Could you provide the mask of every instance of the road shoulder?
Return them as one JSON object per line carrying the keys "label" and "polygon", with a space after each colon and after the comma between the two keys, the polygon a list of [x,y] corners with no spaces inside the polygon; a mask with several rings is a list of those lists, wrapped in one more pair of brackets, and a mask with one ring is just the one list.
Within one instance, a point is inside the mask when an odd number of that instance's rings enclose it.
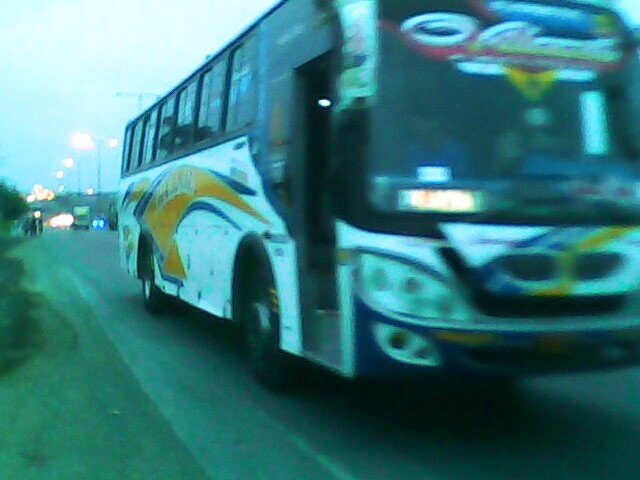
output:
{"label": "road shoulder", "polygon": [[[65,265],[56,265],[51,252],[47,252],[43,241],[30,240],[12,248],[9,259],[0,257],[0,269],[12,262],[12,274],[24,275],[20,283],[13,279],[22,296],[33,300],[26,310],[38,323],[30,358],[0,376],[0,479],[84,479],[206,479],[204,473],[152,403],[93,317],[92,309],[64,278]],[[25,272],[20,272],[15,261],[25,264]]]}

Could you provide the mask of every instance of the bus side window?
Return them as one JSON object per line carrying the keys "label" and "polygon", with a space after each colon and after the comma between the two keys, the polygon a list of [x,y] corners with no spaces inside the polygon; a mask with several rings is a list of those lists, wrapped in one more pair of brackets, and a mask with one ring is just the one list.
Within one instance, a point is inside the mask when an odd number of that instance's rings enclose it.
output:
{"label": "bus side window", "polygon": [[192,144],[192,135],[195,110],[195,103],[197,88],[197,82],[192,80],[191,84],[181,91],[178,98],[178,108],[177,123],[175,129],[175,142],[174,147],[176,151],[184,150]]}
{"label": "bus side window", "polygon": [[143,126],[144,125],[142,121],[140,121],[134,126],[134,131],[132,143],[130,163],[130,168],[135,169],[139,167],[140,163],[142,145],[141,144],[142,140]]}
{"label": "bus side window", "polygon": [[243,128],[247,126],[251,123],[253,115],[254,89],[254,74],[252,67],[254,44],[253,40],[249,40],[235,51],[233,55],[233,64],[229,97],[228,104],[227,129],[229,131]]}
{"label": "bus side window", "polygon": [[131,168],[131,128],[127,128],[125,135],[125,138],[123,150],[123,155],[122,170],[121,172],[123,176],[129,172]]}
{"label": "bus side window", "polygon": [[160,114],[161,122],[159,130],[157,153],[157,159],[161,161],[167,158],[173,151],[173,138],[175,123],[175,97],[170,97],[161,107]]}
{"label": "bus side window", "polygon": [[226,75],[226,61],[222,60],[215,65],[209,70],[205,72],[202,78],[202,86],[201,101],[199,111],[198,127],[196,133],[196,142],[206,141],[216,136],[221,130],[223,103],[223,97]]}
{"label": "bus side window", "polygon": [[154,161],[156,153],[155,145],[158,113],[156,109],[152,113],[147,116],[145,123],[145,131],[142,158],[142,165],[148,165]]}

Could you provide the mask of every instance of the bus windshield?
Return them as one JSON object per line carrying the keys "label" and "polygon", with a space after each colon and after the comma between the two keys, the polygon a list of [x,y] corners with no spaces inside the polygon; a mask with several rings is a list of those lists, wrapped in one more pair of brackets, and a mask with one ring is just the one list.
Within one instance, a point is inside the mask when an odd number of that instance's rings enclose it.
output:
{"label": "bus windshield", "polygon": [[[609,194],[630,221],[640,220],[640,202],[635,201],[640,172],[630,150],[620,140],[618,109],[612,98],[610,77],[622,83],[625,62],[621,37],[615,35],[618,17],[595,11],[526,2],[460,2],[428,2],[428,9],[418,7],[419,2],[382,2],[379,86],[376,106],[372,114],[372,132],[368,166],[369,198],[378,209],[389,211],[414,211],[437,213],[478,213],[501,204],[501,215],[528,215],[527,205],[548,216],[568,214],[560,208],[539,208],[565,199],[574,214],[588,217],[610,215],[611,208],[594,209],[594,202],[604,205]],[[577,30],[580,14],[586,20],[601,15],[602,35]],[[562,15],[574,22],[563,25]],[[463,198],[461,207],[451,198]]]}

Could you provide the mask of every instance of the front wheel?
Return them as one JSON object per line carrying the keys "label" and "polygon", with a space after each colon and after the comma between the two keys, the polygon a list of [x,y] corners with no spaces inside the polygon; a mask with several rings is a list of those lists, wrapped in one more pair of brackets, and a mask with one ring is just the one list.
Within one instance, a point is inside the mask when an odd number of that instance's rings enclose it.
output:
{"label": "front wheel", "polygon": [[245,271],[237,293],[238,299],[236,304],[249,353],[251,371],[260,384],[269,390],[277,392],[287,391],[293,388],[298,380],[297,369],[293,363],[293,359],[280,349],[279,343],[280,331],[280,321],[279,306],[272,276],[265,267],[256,269],[254,265],[250,272]]}
{"label": "front wheel", "polygon": [[152,252],[150,248],[145,249],[141,272],[142,291],[145,308],[152,314],[157,314],[162,312],[166,306],[166,296],[157,286],[155,282],[155,260]]}

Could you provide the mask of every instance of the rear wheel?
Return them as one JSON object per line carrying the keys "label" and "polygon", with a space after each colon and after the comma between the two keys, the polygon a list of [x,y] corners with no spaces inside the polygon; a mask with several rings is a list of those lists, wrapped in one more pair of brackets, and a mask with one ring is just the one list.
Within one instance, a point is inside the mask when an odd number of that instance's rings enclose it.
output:
{"label": "rear wheel", "polygon": [[250,359],[250,366],[253,374],[260,384],[271,391],[281,392],[290,390],[297,382],[298,376],[292,358],[280,349],[279,343],[280,329],[280,317],[278,300],[271,272],[265,267],[260,268],[253,262],[249,265],[254,268],[243,269],[241,281],[236,289],[237,300],[236,305],[239,320],[243,328]]}
{"label": "rear wheel", "polygon": [[142,250],[143,256],[141,263],[141,269],[140,276],[142,284],[142,291],[145,308],[151,313],[156,314],[161,313],[166,306],[166,296],[157,286],[155,282],[155,260],[151,248],[148,246]]}

